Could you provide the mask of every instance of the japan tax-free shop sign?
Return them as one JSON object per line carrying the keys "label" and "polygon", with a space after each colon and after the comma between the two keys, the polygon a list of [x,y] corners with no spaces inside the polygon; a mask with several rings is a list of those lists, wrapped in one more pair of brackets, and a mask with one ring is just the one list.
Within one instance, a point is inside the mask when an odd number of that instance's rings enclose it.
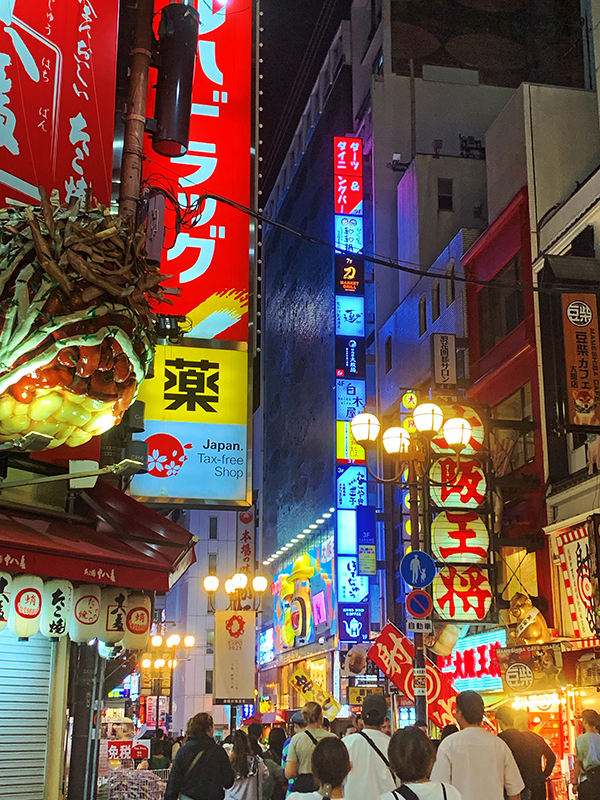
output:
{"label": "japan tax-free shop sign", "polygon": [[247,498],[247,354],[246,350],[209,347],[158,345],[155,352],[154,377],[143,381],[138,398],[145,403],[145,432],[134,436],[148,443],[148,473],[134,476],[131,486],[131,494],[147,502],[176,502],[245,503]]}

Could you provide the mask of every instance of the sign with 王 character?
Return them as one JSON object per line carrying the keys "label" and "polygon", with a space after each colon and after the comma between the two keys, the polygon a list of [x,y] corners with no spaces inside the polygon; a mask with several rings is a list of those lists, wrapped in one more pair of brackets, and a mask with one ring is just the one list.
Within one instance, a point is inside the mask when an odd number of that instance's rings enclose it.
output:
{"label": "sign with \u738b character", "polygon": [[193,502],[196,506],[204,501],[241,504],[247,502],[247,351],[235,349],[158,345],[155,352],[154,377],[143,381],[138,398],[145,402],[145,431],[134,436],[148,443],[148,473],[134,476],[131,485],[131,494],[148,502]]}
{"label": "sign with \u738b character", "polygon": [[567,396],[565,402],[567,413],[566,423],[569,427],[597,429],[600,424],[600,331],[598,321],[597,299],[595,294],[565,294],[561,296]]}

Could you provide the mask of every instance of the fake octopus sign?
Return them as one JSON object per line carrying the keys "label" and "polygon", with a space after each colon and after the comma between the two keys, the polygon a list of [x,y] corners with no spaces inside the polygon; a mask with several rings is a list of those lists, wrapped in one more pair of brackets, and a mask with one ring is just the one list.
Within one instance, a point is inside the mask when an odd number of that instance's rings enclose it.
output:
{"label": "fake octopus sign", "polygon": [[[414,689],[413,666],[414,648],[409,639],[392,624],[388,623],[370,649],[367,655],[372,660],[409,700],[414,701]],[[455,723],[455,700],[457,692],[446,678],[430,660],[426,659],[427,716],[441,729],[446,725]]]}

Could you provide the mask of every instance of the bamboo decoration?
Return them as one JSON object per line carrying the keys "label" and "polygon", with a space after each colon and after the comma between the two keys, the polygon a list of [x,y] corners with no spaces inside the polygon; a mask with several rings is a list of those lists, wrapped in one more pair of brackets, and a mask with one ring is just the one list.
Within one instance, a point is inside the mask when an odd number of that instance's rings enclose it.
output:
{"label": "bamboo decoration", "polygon": [[145,260],[145,237],[142,230],[132,230],[129,224],[98,203],[61,205],[56,190],[50,196],[40,187],[41,206],[11,206],[0,209],[0,442],[34,431],[53,436],[50,448],[65,444],[76,447],[116,425],[135,398],[139,386],[147,372],[151,358],[150,331],[152,327],[151,302],[163,299],[158,268]]}

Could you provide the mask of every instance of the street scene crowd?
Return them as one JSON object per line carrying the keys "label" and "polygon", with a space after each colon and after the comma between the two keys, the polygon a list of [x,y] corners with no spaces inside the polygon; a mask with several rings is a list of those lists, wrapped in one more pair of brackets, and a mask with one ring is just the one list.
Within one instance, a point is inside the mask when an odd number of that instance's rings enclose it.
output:
{"label": "street scene crowd", "polygon": [[[293,731],[289,737],[283,727],[272,727],[266,741],[262,724],[250,723],[247,733],[237,729],[220,744],[215,741],[213,719],[209,713],[198,713],[188,721],[186,739],[176,745],[164,800],[320,800],[324,798],[353,800],[546,800],[546,782],[557,759],[544,738],[528,729],[527,712],[516,712],[508,705],[495,711],[499,734],[493,733],[485,717],[484,701],[476,691],[463,691],[456,697],[456,723],[443,728],[439,739],[430,739],[425,720],[392,732],[385,697],[373,693],[365,698],[360,715],[347,725],[340,737],[333,733],[319,703],[310,702],[292,716]],[[600,714],[588,708],[579,717],[583,732],[576,741],[576,760],[571,783],[581,800],[600,799]],[[162,766],[169,766],[162,743],[156,741],[152,758],[163,756]]]}

